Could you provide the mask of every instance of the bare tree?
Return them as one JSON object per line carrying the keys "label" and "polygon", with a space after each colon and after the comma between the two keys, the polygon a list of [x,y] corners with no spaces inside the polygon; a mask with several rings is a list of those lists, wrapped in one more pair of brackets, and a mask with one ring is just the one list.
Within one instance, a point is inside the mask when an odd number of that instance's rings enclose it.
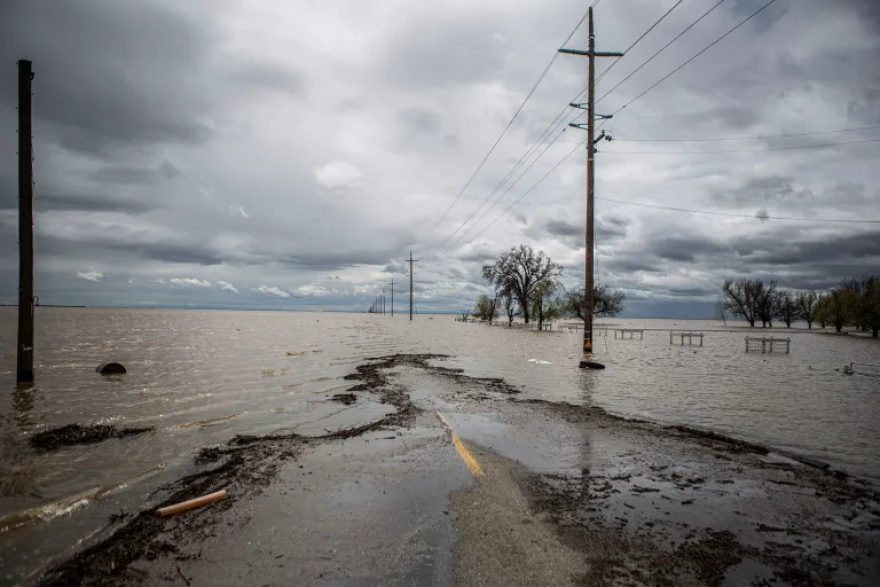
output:
{"label": "bare tree", "polygon": [[851,291],[855,291],[857,297],[853,299],[852,317],[853,325],[857,326],[863,332],[871,331],[874,338],[878,338],[878,330],[880,330],[880,276],[872,276],[866,275],[859,279],[845,280],[842,285]]}
{"label": "bare tree", "polygon": [[490,303],[489,307],[488,320],[490,325],[494,322],[497,316],[499,304],[499,298],[497,292],[492,299],[490,297]]}
{"label": "bare tree", "polygon": [[502,254],[495,264],[482,267],[482,276],[492,283],[501,297],[509,295],[516,299],[526,323],[530,320],[530,309],[535,289],[540,283],[548,281],[557,282],[563,268],[554,262],[541,251],[535,252],[529,245],[520,245],[512,248],[509,252]]}
{"label": "bare tree", "polygon": [[776,281],[772,281],[767,284],[760,280],[754,280],[755,286],[755,294],[758,311],[758,316],[762,322],[762,327],[768,327],[772,328],[772,323],[779,315],[779,294]]}
{"label": "bare tree", "polygon": [[517,306],[516,300],[514,299],[512,295],[504,295],[501,299],[506,314],[508,318],[508,327],[512,327],[513,320],[517,314],[518,316],[520,312]]}
{"label": "bare tree", "polygon": [[[624,311],[626,296],[622,290],[612,290],[606,285],[594,287],[594,294],[593,315],[603,317],[613,317]],[[583,288],[567,291],[562,302],[562,309],[565,313],[585,320],[585,314],[586,302]]]}
{"label": "bare tree", "polygon": [[559,304],[555,296],[560,287],[559,283],[555,281],[542,281],[536,286],[532,301],[533,309],[533,315],[537,318],[538,324],[538,329],[542,330],[545,322],[555,319],[559,314]]}
{"label": "bare tree", "polygon": [[817,295],[817,299],[816,320],[822,329],[825,329],[830,321],[831,314],[830,307],[830,293],[822,293]]}
{"label": "bare tree", "polygon": [[795,297],[790,290],[780,290],[776,296],[777,308],[777,313],[779,317],[785,324],[787,328],[791,328],[791,324],[798,316],[798,307],[795,300]]}
{"label": "bare tree", "polygon": [[866,276],[863,281],[863,296],[866,306],[866,323],[868,328],[872,333],[872,338],[878,338],[880,334],[880,276],[875,275],[873,276]]}
{"label": "bare tree", "polygon": [[476,303],[472,314],[481,320],[487,321],[491,323],[495,314],[495,302],[485,294],[480,296]]}
{"label": "bare tree", "polygon": [[837,332],[841,332],[844,326],[855,325],[857,318],[857,309],[859,297],[858,286],[858,280],[845,280],[837,287],[831,289],[827,305],[828,319]]}
{"label": "bare tree", "polygon": [[812,329],[812,323],[816,320],[819,309],[819,297],[815,291],[802,291],[797,294],[795,301],[797,317],[806,321],[808,325],[808,329]]}
{"label": "bare tree", "polygon": [[467,322],[467,320],[470,315],[470,311],[466,309],[461,309],[460,312],[462,319],[463,322]]}
{"label": "bare tree", "polygon": [[754,327],[759,312],[755,292],[757,285],[757,281],[744,279],[738,280],[726,279],[721,288],[722,292],[723,312],[727,312],[734,316],[739,317],[748,322],[750,327]]}

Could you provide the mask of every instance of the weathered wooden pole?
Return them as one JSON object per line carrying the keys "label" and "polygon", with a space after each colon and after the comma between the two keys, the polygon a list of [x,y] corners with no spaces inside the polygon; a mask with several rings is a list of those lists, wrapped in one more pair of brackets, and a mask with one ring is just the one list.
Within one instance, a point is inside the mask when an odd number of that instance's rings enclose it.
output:
{"label": "weathered wooden pole", "polygon": [[409,310],[409,318],[411,322],[413,318],[413,263],[418,262],[418,260],[412,258],[412,251],[410,251],[410,255],[406,262],[408,262],[410,267],[410,275]]}
{"label": "weathered wooden pole", "polygon": [[[587,146],[587,179],[586,202],[585,235],[585,277],[584,281],[585,317],[583,344],[583,354],[588,357],[593,353],[594,272],[594,167],[595,143],[605,137],[604,131],[601,137],[595,138],[595,57],[622,57],[623,53],[613,52],[600,52],[595,50],[595,37],[593,15],[593,7],[588,9],[588,51],[562,48],[558,52],[588,57],[588,101],[585,105],[572,103],[570,106],[586,110],[588,118],[586,125],[582,124],[570,123],[570,125],[580,128],[586,127],[588,133]],[[591,368],[604,368],[591,361],[582,361],[580,366]],[[604,119],[610,116],[599,116]]]}
{"label": "weathered wooden pole", "polygon": [[19,285],[17,351],[17,384],[33,383],[34,379],[34,282],[33,227],[33,193],[31,85],[33,77],[31,61],[21,59],[18,63],[18,77],[19,147],[18,151],[19,163]]}

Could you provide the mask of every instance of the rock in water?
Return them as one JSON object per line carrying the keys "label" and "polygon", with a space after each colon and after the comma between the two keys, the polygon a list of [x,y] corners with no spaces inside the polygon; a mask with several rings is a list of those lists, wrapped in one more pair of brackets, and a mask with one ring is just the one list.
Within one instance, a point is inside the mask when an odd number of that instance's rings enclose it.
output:
{"label": "rock in water", "polygon": [[127,372],[124,366],[119,363],[115,362],[108,362],[100,365],[96,368],[96,372],[100,373],[102,375],[125,374]]}
{"label": "rock in water", "polygon": [[605,366],[602,364],[594,361],[586,360],[581,360],[579,366],[580,368],[585,369],[605,369]]}

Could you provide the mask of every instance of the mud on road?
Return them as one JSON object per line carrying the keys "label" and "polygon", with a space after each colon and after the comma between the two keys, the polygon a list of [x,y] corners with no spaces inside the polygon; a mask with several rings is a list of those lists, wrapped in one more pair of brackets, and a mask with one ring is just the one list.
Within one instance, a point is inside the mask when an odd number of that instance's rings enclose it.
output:
{"label": "mud on road", "polygon": [[[157,491],[152,504],[135,515],[121,516],[69,558],[56,564],[36,579],[42,585],[217,584],[304,584],[573,585],[880,585],[880,498],[871,486],[789,459],[765,448],[710,433],[613,417],[594,407],[521,399],[518,390],[501,379],[475,378],[445,366],[439,355],[396,355],[369,359],[346,378],[354,385],[329,400],[349,404],[370,401],[393,406],[394,412],[375,421],[308,437],[293,432],[231,438],[226,445],[201,449],[191,474]],[[225,488],[231,498],[178,516],[157,518],[155,508]],[[483,470],[474,477],[456,453],[466,445]],[[434,414],[441,411],[464,442],[455,444]]]}

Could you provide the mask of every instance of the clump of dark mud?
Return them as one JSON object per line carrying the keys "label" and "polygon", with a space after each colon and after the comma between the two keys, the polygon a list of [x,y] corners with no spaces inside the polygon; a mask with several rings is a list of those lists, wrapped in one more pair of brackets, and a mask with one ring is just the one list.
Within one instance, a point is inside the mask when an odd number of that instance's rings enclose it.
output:
{"label": "clump of dark mud", "polygon": [[530,474],[522,481],[534,509],[552,523],[563,542],[584,555],[590,570],[578,583],[599,587],[635,584],[666,586],[709,585],[877,585],[877,554],[880,550],[880,496],[867,485],[849,482],[826,467],[800,465],[767,458],[768,448],[701,430],[614,417],[595,407],[530,400],[524,402],[547,410],[594,433],[589,438],[601,448],[589,451],[593,458],[579,470],[563,474]]}
{"label": "clump of dark mud", "polygon": [[[182,560],[200,556],[201,550],[193,555],[193,537],[210,535],[211,527],[220,522],[221,513],[233,507],[240,495],[255,496],[275,478],[282,460],[296,459],[307,445],[351,438],[373,431],[409,425],[419,410],[411,403],[406,387],[391,383],[384,371],[398,365],[407,364],[421,366],[434,355],[397,355],[368,361],[345,379],[361,381],[343,394],[345,402],[357,400],[353,392],[365,391],[377,395],[381,402],[395,406],[398,411],[366,425],[334,431],[318,437],[305,437],[298,434],[236,435],[223,447],[205,447],[198,452],[194,460],[198,467],[216,466],[191,474],[161,489],[170,492],[163,501],[133,516],[112,535],[48,570],[39,584],[50,586],[83,585],[125,585],[150,582],[145,572],[132,565],[139,560],[151,560],[164,556]],[[230,498],[195,510],[166,518],[156,517],[155,509],[211,493],[226,488]],[[127,435],[133,429],[115,430],[110,425],[109,436]],[[119,522],[124,517],[116,515],[112,521]]]}
{"label": "clump of dark mud", "polygon": [[357,397],[352,393],[339,393],[334,395],[329,400],[341,403],[345,405],[351,405],[357,402]]}
{"label": "clump of dark mud", "polygon": [[[133,562],[142,559],[153,560],[161,556],[171,556],[181,560],[193,556],[182,552],[179,545],[188,545],[194,535],[201,534],[216,522],[220,513],[232,507],[237,500],[235,496],[246,492],[252,495],[268,484],[277,472],[277,461],[285,454],[298,454],[302,446],[293,440],[282,444],[256,444],[245,448],[210,448],[201,450],[196,460],[203,463],[224,460],[219,466],[192,474],[177,481],[166,488],[170,493],[160,504],[140,512],[108,538],[50,569],[42,578],[41,585],[50,586],[83,585],[126,585],[145,581],[144,572],[131,566]],[[226,488],[231,498],[175,516],[161,518],[156,516],[155,509],[208,494]]]}
{"label": "clump of dark mud", "polygon": [[[485,391],[492,391],[505,394],[519,394],[520,390],[506,382],[503,378],[481,377],[476,377],[464,375],[464,369],[445,367],[432,364],[428,361],[449,358],[449,355],[437,354],[410,354],[408,355],[399,355],[370,359],[368,360],[379,362],[372,365],[378,365],[379,369],[386,370],[398,366],[407,366],[414,367],[440,377],[447,378],[460,384],[471,385],[475,384],[483,386]],[[358,374],[350,375],[345,379],[359,379],[363,368],[370,368],[370,364],[358,368]],[[362,374],[367,375],[369,370],[365,369]]]}
{"label": "clump of dark mud", "polygon": [[65,426],[39,432],[30,438],[30,443],[33,447],[46,450],[56,449],[65,446],[96,443],[111,438],[122,438],[155,430],[155,427],[131,428],[116,429],[115,425],[109,424],[84,425],[78,424],[70,424]]}

